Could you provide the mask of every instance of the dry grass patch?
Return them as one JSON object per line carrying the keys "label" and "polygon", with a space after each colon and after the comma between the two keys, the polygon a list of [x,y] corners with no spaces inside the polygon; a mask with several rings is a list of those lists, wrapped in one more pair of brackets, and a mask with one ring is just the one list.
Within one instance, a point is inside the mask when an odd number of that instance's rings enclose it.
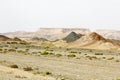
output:
{"label": "dry grass patch", "polygon": [[111,58],[107,58],[107,60],[113,60],[115,58],[113,57],[109,57]]}
{"label": "dry grass patch", "polygon": [[40,74],[40,72],[33,72],[31,73],[35,75]]}
{"label": "dry grass patch", "polygon": [[54,56],[59,57],[63,56],[61,55],[63,54],[57,54]]}
{"label": "dry grass patch", "polygon": [[58,78],[55,80],[65,80],[65,78],[63,77],[62,78]]}
{"label": "dry grass patch", "polygon": [[95,55],[103,55],[103,53],[95,53]]}
{"label": "dry grass patch", "polygon": [[115,79],[118,80],[120,80],[120,78]]}
{"label": "dry grass patch", "polygon": [[89,60],[98,59],[96,56],[87,56],[85,57],[89,59]]}
{"label": "dry grass patch", "polygon": [[15,78],[26,78],[28,77],[17,75],[15,75]]}

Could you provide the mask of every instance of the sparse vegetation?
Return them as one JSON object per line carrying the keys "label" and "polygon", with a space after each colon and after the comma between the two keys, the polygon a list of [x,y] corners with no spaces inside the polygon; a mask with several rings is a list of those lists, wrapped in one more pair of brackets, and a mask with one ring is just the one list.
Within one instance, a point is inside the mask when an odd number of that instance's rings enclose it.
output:
{"label": "sparse vegetation", "polygon": [[120,78],[115,79],[118,80],[120,80]]}
{"label": "sparse vegetation", "polygon": [[119,60],[115,60],[116,62],[120,62]]}
{"label": "sparse vegetation", "polygon": [[0,49],[0,51],[3,51],[3,49]]}
{"label": "sparse vegetation", "polygon": [[24,67],[23,70],[26,71],[32,71],[33,70],[32,67]]}
{"label": "sparse vegetation", "polygon": [[50,71],[46,70],[45,73],[45,75],[49,75],[52,74]]}
{"label": "sparse vegetation", "polygon": [[71,53],[66,56],[70,57],[76,57],[76,55]]}
{"label": "sparse vegetation", "polygon": [[50,47],[49,46],[45,46],[45,50],[48,50]]}
{"label": "sparse vegetation", "polygon": [[28,77],[17,75],[15,75],[15,78],[26,78]]}
{"label": "sparse vegetation", "polygon": [[72,51],[69,53],[77,53],[77,51]]}
{"label": "sparse vegetation", "polygon": [[63,77],[59,78],[56,79],[58,80],[65,80],[65,78]]}
{"label": "sparse vegetation", "polygon": [[101,57],[104,59],[106,59],[106,57]]}
{"label": "sparse vegetation", "polygon": [[63,54],[57,54],[54,56],[59,57],[63,56],[61,55]]}
{"label": "sparse vegetation", "polygon": [[89,60],[98,59],[96,56],[86,56]]}
{"label": "sparse vegetation", "polygon": [[16,52],[16,50],[14,49],[8,49],[9,52]]}
{"label": "sparse vegetation", "polygon": [[81,57],[77,57],[76,59],[81,59]]}
{"label": "sparse vegetation", "polygon": [[46,51],[43,51],[42,53],[41,51],[41,55],[48,55],[50,53]]}
{"label": "sparse vegetation", "polygon": [[[45,48],[45,45],[36,45],[32,44],[28,45],[19,44],[13,44],[9,43],[11,44],[7,44],[8,47],[3,47],[5,46],[4,44],[0,44],[0,46],[3,48],[0,48],[1,53],[8,53],[6,54],[1,54],[0,64],[2,64],[6,66],[6,63],[10,70],[10,66],[12,68],[17,68],[21,69],[25,71],[30,71],[30,75],[32,73],[33,76],[37,76],[42,75],[46,77],[47,75],[47,77],[51,76],[56,78],[56,80],[63,80],[74,79],[78,80],[83,77],[79,71],[85,67],[86,70],[85,71],[90,67],[91,71],[92,70],[91,66],[96,66],[97,64],[97,67],[93,67],[96,69],[98,67],[101,71],[99,72],[103,73],[102,72],[107,65],[108,70],[107,68],[106,72],[108,72],[109,68],[108,66],[113,64],[116,66],[114,67],[112,68],[115,70],[113,74],[118,74],[118,72],[115,73],[115,71],[119,70],[119,69],[115,69],[116,68],[117,64],[118,66],[120,63],[118,52],[115,53],[118,53],[114,55],[112,51],[104,51],[96,50],[83,49],[65,48],[61,47],[59,48],[55,47],[50,47],[50,49],[47,45]],[[72,69],[77,72],[76,73],[75,75],[77,75],[77,78],[75,78],[76,76],[72,75],[69,76],[69,73],[72,72],[71,69]],[[14,75],[15,78],[24,78],[24,76]],[[22,53],[20,54],[9,54],[12,52],[17,53]],[[27,56],[21,55],[22,54],[27,54]],[[8,60],[7,59],[7,57],[9,57],[10,61]],[[5,59],[6,59],[7,60],[4,62],[2,61]],[[23,61],[18,61],[17,57],[18,59]],[[17,64],[12,64],[11,66],[11,63],[15,63]],[[85,65],[87,66],[82,66],[82,64]],[[45,71],[47,70],[52,70],[50,71]],[[63,71],[67,71],[67,74],[65,72]],[[119,78],[115,80],[120,80]],[[15,61],[13,60],[11,59],[15,59]],[[13,71],[12,75],[14,73]],[[86,77],[85,80],[87,80]],[[80,64],[81,66],[78,65]],[[103,68],[100,67],[102,66]],[[110,54],[108,53],[110,52]],[[70,67],[68,68],[66,67]],[[67,68],[67,70],[65,69]],[[117,76],[119,75],[115,75]],[[109,77],[108,75],[107,77]],[[107,54],[104,54],[105,53]],[[27,65],[29,66],[26,66]],[[111,69],[111,66],[110,67]],[[58,72],[55,72],[56,71]],[[101,78],[101,75],[100,76]],[[110,76],[111,78],[111,75]]]}
{"label": "sparse vegetation", "polygon": [[24,51],[28,52],[30,50],[28,48]]}
{"label": "sparse vegetation", "polygon": [[25,54],[26,52],[22,50],[17,50],[17,53]]}
{"label": "sparse vegetation", "polygon": [[95,53],[95,55],[103,55],[103,53]]}
{"label": "sparse vegetation", "polygon": [[18,65],[14,64],[12,65],[8,65],[12,68],[18,68]]}
{"label": "sparse vegetation", "polygon": [[41,73],[37,71],[38,72],[32,72],[32,74],[36,75]]}
{"label": "sparse vegetation", "polygon": [[72,49],[70,48],[65,49],[68,51]]}
{"label": "sparse vegetation", "polygon": [[115,58],[113,57],[109,57],[111,58],[107,58],[107,60],[113,60]]}

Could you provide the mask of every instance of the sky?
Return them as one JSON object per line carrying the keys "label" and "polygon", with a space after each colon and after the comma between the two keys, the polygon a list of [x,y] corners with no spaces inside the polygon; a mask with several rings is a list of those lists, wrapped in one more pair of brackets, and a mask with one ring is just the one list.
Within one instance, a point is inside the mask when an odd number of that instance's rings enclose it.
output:
{"label": "sky", "polygon": [[69,27],[76,28],[89,28],[90,30],[103,29],[109,29],[120,30],[120,0],[0,0],[0,33],[8,32],[21,31],[21,30],[28,31],[35,31],[39,28],[71,28]]}

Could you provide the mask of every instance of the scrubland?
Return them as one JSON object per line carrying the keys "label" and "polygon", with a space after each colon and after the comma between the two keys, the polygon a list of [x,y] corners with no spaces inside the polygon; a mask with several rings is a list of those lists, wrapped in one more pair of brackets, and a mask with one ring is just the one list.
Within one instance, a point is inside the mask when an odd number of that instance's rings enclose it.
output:
{"label": "scrubland", "polygon": [[40,45],[40,46],[29,44],[23,44],[11,43],[13,44],[5,43],[1,43],[0,46],[0,80],[120,80],[120,51],[118,50],[101,50],[87,49],[67,48],[57,47],[45,45]]}

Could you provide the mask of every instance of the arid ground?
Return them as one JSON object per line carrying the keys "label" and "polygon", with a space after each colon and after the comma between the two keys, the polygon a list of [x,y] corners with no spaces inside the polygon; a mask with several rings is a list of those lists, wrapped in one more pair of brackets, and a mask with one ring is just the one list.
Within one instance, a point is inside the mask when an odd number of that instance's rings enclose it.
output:
{"label": "arid ground", "polygon": [[[118,52],[113,50],[109,51],[108,50],[104,51],[100,50],[79,49],[66,48],[47,48],[36,46],[32,46],[28,48],[25,48],[25,45],[17,45],[13,44],[8,46],[4,45],[3,46],[5,47],[1,48],[0,59],[0,80],[119,80],[120,76],[120,55],[118,50]],[[28,70],[25,69],[28,68]]]}
{"label": "arid ground", "polygon": [[31,39],[27,40],[23,40],[19,38],[15,37],[16,38],[10,38],[3,35],[0,35],[0,80],[120,80],[120,41],[116,40],[107,39],[95,32],[94,32],[87,34],[80,34],[73,32],[72,32],[65,37],[54,41],[50,41],[44,38],[35,37]]}

